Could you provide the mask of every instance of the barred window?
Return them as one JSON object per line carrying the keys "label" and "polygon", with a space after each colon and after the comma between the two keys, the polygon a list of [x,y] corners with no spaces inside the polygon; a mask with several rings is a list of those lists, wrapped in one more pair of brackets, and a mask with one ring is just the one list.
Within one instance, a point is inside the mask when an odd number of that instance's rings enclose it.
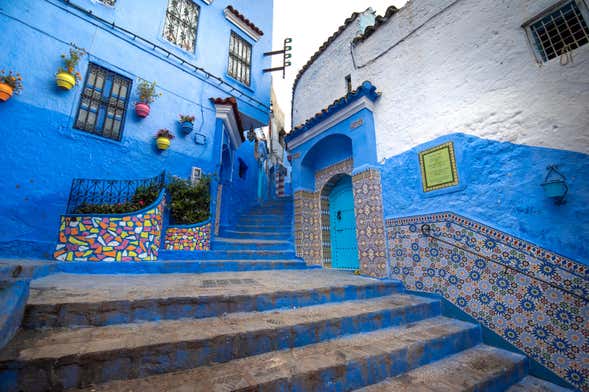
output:
{"label": "barred window", "polygon": [[587,24],[576,0],[570,0],[555,8],[553,8],[542,14],[523,27],[528,28],[532,38],[533,45],[537,51],[541,60],[545,62],[560,56],[581,46],[589,43],[589,30]]}
{"label": "barred window", "polygon": [[200,9],[198,5],[191,0],[169,0],[166,15],[163,33],[163,37],[174,44],[189,52],[194,52],[195,48],[197,28]]}
{"label": "barred window", "polygon": [[246,41],[235,33],[231,32],[229,51],[228,75],[249,86],[251,82],[251,66],[252,46]]}
{"label": "barred window", "polygon": [[84,87],[81,95],[79,107],[74,126],[77,129],[117,141],[121,139],[131,84],[131,80],[95,64],[90,62]]}

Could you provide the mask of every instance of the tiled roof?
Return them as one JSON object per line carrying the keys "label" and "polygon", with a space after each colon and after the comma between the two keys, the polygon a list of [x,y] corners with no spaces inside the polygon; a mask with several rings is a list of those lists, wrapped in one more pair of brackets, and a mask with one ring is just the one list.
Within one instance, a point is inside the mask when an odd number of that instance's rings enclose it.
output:
{"label": "tiled roof", "polygon": [[258,34],[261,36],[264,35],[263,31],[259,28],[231,5],[230,5],[225,8],[228,10],[247,25],[248,26]]}
{"label": "tiled roof", "polygon": [[[294,101],[294,93],[299,80],[305,72],[313,63],[329,46],[350,24],[354,22],[361,13],[355,12],[345,20],[343,25],[340,26],[336,32],[326,40],[301,69],[296,76],[293,84],[292,93],[293,103]],[[355,43],[360,42],[372,35],[374,31],[391,18],[398,10],[395,6],[391,6],[386,9],[385,15],[381,16],[382,15],[376,16],[375,25],[367,28],[363,34],[352,41]],[[291,112],[291,118],[293,113]]]}
{"label": "tiled roof", "polygon": [[245,141],[244,130],[241,119],[237,104],[237,100],[233,97],[226,98],[210,98],[211,102],[216,105],[231,105],[233,109],[240,135],[242,141]]}
{"label": "tiled roof", "polygon": [[384,15],[380,15],[376,17],[375,24],[366,28],[363,34],[353,39],[353,43],[361,42],[365,40],[373,34],[378,28],[389,20],[392,16],[398,12],[398,9],[394,6],[389,6],[386,11]]}
{"label": "tiled roof", "polygon": [[335,100],[334,102],[307,120],[302,124],[294,128],[284,139],[288,142],[301,135],[316,125],[340,110],[359,99],[362,97],[367,97],[373,102],[380,97],[380,93],[376,91],[376,87],[369,81],[364,81],[357,89],[350,92],[344,96]]}
{"label": "tiled roof", "polygon": [[339,27],[338,30],[327,39],[300,70],[295,78],[293,85],[293,94],[294,96],[294,91],[300,78],[304,73],[312,64],[339,35],[361,14],[355,11],[351,16],[344,21],[344,24]]}

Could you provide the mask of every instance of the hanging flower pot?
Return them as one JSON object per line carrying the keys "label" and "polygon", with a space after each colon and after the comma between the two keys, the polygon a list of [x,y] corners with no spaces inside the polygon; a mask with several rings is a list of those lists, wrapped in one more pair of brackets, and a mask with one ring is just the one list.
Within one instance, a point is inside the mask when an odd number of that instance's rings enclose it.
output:
{"label": "hanging flower pot", "polygon": [[56,85],[66,90],[69,90],[73,88],[76,84],[76,77],[71,74],[67,72],[58,72],[56,75]]}
{"label": "hanging flower pot", "polygon": [[155,136],[158,149],[162,150],[166,150],[170,147],[171,143],[171,140],[174,139],[174,135],[170,133],[170,131],[166,129],[160,129]]}
{"label": "hanging flower pot", "polygon": [[184,115],[180,114],[180,119],[179,121],[181,125],[181,129],[184,134],[187,135],[191,133],[194,127],[194,121],[195,117],[190,115]]}
{"label": "hanging flower pot", "polygon": [[19,94],[22,90],[23,87],[22,82],[22,78],[20,74],[10,71],[7,75],[4,70],[0,70],[0,101],[4,102],[11,98],[13,94]]}
{"label": "hanging flower pot", "polygon": [[0,101],[7,101],[12,96],[13,92],[13,88],[9,85],[5,83],[0,83]]}
{"label": "hanging flower pot", "polygon": [[156,82],[150,82],[141,79],[137,87],[137,89],[140,101],[136,103],[135,108],[136,114],[140,117],[144,118],[148,116],[150,112],[150,108],[149,104],[154,102],[161,94],[156,91]]}
{"label": "hanging flower pot", "polygon": [[165,137],[158,137],[156,140],[156,144],[159,150],[166,150],[170,147],[171,143],[170,139],[169,139]]}
{"label": "hanging flower pot", "polygon": [[148,116],[150,112],[150,105],[144,102],[137,102],[135,105],[135,110],[137,115],[140,117],[144,118]]}
{"label": "hanging flower pot", "polygon": [[76,82],[81,80],[81,74],[75,70],[76,67],[82,57],[86,53],[84,49],[80,49],[75,46],[69,50],[69,55],[63,54],[61,56],[64,67],[59,67],[56,76],[56,82],[57,86],[66,90],[72,89],[76,84]]}

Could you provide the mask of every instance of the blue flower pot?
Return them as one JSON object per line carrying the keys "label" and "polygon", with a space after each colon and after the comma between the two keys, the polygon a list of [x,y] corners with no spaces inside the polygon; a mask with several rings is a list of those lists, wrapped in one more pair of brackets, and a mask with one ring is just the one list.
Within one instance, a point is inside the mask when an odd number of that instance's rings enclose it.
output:
{"label": "blue flower pot", "polygon": [[183,133],[187,135],[188,134],[192,132],[194,126],[192,122],[183,122],[181,126],[181,131],[182,129]]}

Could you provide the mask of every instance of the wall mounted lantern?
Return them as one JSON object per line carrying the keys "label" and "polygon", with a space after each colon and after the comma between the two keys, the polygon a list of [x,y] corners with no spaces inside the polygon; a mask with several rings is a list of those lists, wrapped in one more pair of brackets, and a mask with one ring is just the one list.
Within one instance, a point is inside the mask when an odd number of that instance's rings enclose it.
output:
{"label": "wall mounted lantern", "polygon": [[561,205],[567,202],[566,201],[565,198],[568,192],[568,187],[566,183],[566,179],[564,175],[558,171],[558,167],[555,165],[551,165],[547,167],[548,172],[543,183],[541,185],[543,189],[545,196],[554,200],[555,205]]}

